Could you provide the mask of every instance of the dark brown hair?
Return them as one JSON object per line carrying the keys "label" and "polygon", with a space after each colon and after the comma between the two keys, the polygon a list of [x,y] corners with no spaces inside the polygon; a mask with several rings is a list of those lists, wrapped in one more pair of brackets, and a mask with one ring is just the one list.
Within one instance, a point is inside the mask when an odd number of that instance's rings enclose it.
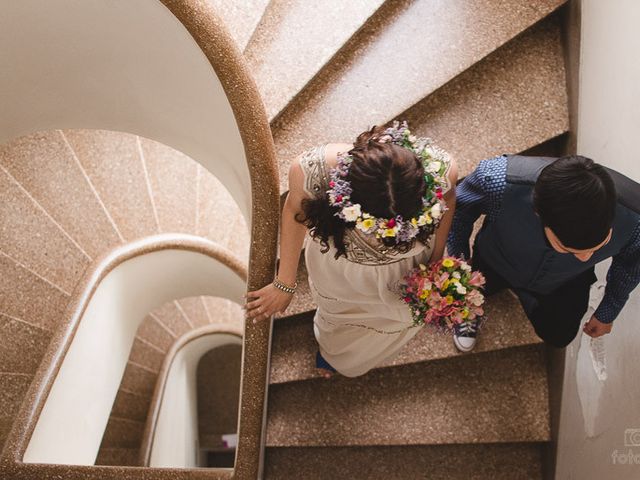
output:
{"label": "dark brown hair", "polygon": [[[353,147],[348,153],[353,159],[346,178],[350,183],[353,190],[351,197],[352,203],[359,203],[364,211],[375,217],[392,218],[399,215],[408,220],[422,211],[422,201],[426,187],[424,168],[419,158],[408,149],[389,143],[382,143],[378,141],[387,127],[374,127],[358,136]],[[331,236],[337,251],[335,257],[346,256],[344,237],[347,228],[354,228],[355,223],[347,223],[334,214],[339,210],[330,205],[326,194],[322,197],[313,199],[305,198],[302,202],[302,212],[296,215],[296,220],[309,228],[312,237],[321,241],[323,254],[329,250],[328,240]],[[426,243],[429,233],[421,231],[416,238]],[[381,238],[386,245],[395,245],[395,238]],[[409,248],[413,241],[399,244],[399,248]]]}
{"label": "dark brown hair", "polygon": [[560,158],[546,166],[541,172],[534,186],[533,197],[534,207],[544,226],[548,226],[566,247],[577,249],[585,249],[592,248],[605,240],[614,221],[617,198],[614,183],[606,169],[589,158],[577,155]]}

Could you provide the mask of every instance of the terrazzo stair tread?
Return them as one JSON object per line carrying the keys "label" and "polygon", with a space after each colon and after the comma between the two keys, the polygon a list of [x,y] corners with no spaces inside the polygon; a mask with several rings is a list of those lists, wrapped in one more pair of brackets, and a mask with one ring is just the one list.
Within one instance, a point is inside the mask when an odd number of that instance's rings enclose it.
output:
{"label": "terrazzo stair tread", "polygon": [[244,52],[247,62],[264,101],[268,118],[273,119],[295,96],[367,20],[384,2],[384,0],[361,0],[345,2],[341,0],[331,0],[320,2],[310,2],[306,0],[272,0],[267,7],[261,20]]}
{"label": "terrazzo stair tread", "polygon": [[0,372],[0,416],[5,417],[15,417],[33,378],[33,375],[7,372]]}
{"label": "terrazzo stair tread", "polygon": [[413,133],[419,136],[429,136],[458,160],[460,175],[465,175],[475,168],[478,161],[501,153],[515,153],[526,150],[565,133],[569,130],[568,104],[559,15],[553,14],[468,69],[398,117],[408,121]]}
{"label": "terrazzo stair tread", "polygon": [[148,176],[150,189],[159,227],[158,231],[162,233],[168,232],[193,233],[196,229],[197,181],[197,163],[186,155],[158,142],[147,139],[141,137],[140,145]]}
{"label": "terrazzo stair tread", "polygon": [[202,299],[210,319],[210,324],[227,325],[243,328],[244,326],[244,310],[239,304],[227,299],[216,297],[202,297]]}
{"label": "terrazzo stair tread", "polygon": [[148,368],[156,372],[159,372],[165,357],[164,352],[160,351],[149,344],[144,342],[137,338],[135,338],[129,356],[129,360]]}
{"label": "terrazzo stair tread", "polygon": [[[30,374],[34,374],[43,358],[51,336],[51,332],[40,327],[12,318],[0,313],[0,358],[0,371]],[[30,353],[25,356],[25,352]]]}
{"label": "terrazzo stair tread", "polygon": [[98,453],[95,463],[95,465],[124,466],[139,466],[139,448],[124,448],[112,447],[110,448],[101,448]]}
{"label": "terrazzo stair tread", "polygon": [[136,394],[119,389],[112,408],[111,415],[122,418],[126,418],[142,422],[146,421],[148,411],[151,401],[151,395]]}
{"label": "terrazzo stair tread", "polygon": [[172,333],[175,338],[179,338],[183,334],[193,329],[193,327],[180,309],[176,302],[167,302],[151,312],[155,318],[159,321]]}
{"label": "terrazzo stair tread", "polygon": [[12,426],[14,420],[14,416],[7,416],[0,412],[0,452],[2,452],[3,448]]}
{"label": "terrazzo stair tread", "polygon": [[[249,237],[249,231],[244,217],[235,201],[223,184],[212,174],[198,163],[196,179],[197,203],[196,209],[197,213],[195,234],[209,239],[229,249],[236,255],[243,259],[248,259]],[[225,228],[219,227],[225,224]]]}
{"label": "terrazzo stair tread", "polygon": [[52,331],[58,327],[60,320],[63,316],[70,297],[69,295],[26,268],[18,264],[0,251],[0,296],[3,300],[1,308],[3,313],[46,329]]}
{"label": "terrazzo stair tread", "polygon": [[415,2],[403,1],[386,2],[367,23],[333,58],[272,124],[276,149],[280,164],[281,189],[287,188],[288,161],[306,148],[323,141],[343,141],[351,139],[370,125],[383,123],[399,115],[563,4],[564,0],[546,0],[534,3],[505,0],[498,2],[441,2],[433,0],[420,0]]}
{"label": "terrazzo stair tread", "polygon": [[141,395],[148,396],[152,395],[156,380],[157,380],[157,374],[146,369],[138,365],[128,362],[125,369],[121,383],[121,387],[130,392]]}
{"label": "terrazzo stair tread", "polygon": [[178,303],[195,328],[209,324],[209,318],[204,306],[201,297],[190,297],[178,300]]}
{"label": "terrazzo stair tread", "polygon": [[111,416],[106,427],[100,448],[139,448],[142,440],[143,432],[145,423],[144,422]]}
{"label": "terrazzo stair tread", "polygon": [[[270,377],[270,384],[276,384],[321,378],[315,367],[315,356],[318,346],[313,333],[313,311],[279,320],[274,325]],[[517,300],[506,290],[487,299],[486,310],[488,320],[480,332],[476,346],[471,354],[541,343]],[[392,367],[467,355],[459,353],[454,345],[451,336],[437,333],[427,328],[422,328],[418,334],[393,358],[383,362],[378,368]]]}
{"label": "terrazzo stair tread", "polygon": [[270,480],[288,480],[294,477],[309,480],[345,479],[356,480],[400,480],[417,479],[444,480],[541,480],[542,443],[514,443],[510,444],[499,444],[371,447],[321,447],[267,448],[265,460],[265,479]]}
{"label": "terrazzo stair tread", "polygon": [[0,238],[0,250],[22,265],[64,291],[70,293],[78,279],[90,263],[89,259],[56,221],[52,219],[21,185],[0,166],[0,217],[2,221],[2,228]]}
{"label": "terrazzo stair tread", "polygon": [[78,162],[73,151],[69,147],[61,130],[53,130],[17,138],[0,146],[0,163],[22,186],[29,194],[83,250],[91,258],[96,258],[103,252],[122,243],[113,223]]}
{"label": "terrazzo stair tread", "polygon": [[113,131],[76,129],[78,130],[63,130],[69,144],[72,148],[124,239],[130,241],[143,236],[157,233],[157,225],[155,221],[153,207],[147,186],[145,170],[138,146],[138,139],[136,135]]}
{"label": "terrazzo stair tread", "polygon": [[156,317],[153,315],[148,315],[143,319],[135,335],[152,344],[161,350],[167,352],[177,337]]}
{"label": "terrazzo stair tread", "polygon": [[266,446],[273,447],[415,445],[526,442],[548,441],[550,437],[548,395],[544,349],[541,344],[373,371],[359,378],[320,379],[270,386]]}
{"label": "terrazzo stair tread", "polygon": [[245,49],[262,18],[265,10],[270,2],[270,0],[245,0],[241,1],[233,0],[208,0],[214,8],[216,13],[222,20],[238,47],[241,51]]}

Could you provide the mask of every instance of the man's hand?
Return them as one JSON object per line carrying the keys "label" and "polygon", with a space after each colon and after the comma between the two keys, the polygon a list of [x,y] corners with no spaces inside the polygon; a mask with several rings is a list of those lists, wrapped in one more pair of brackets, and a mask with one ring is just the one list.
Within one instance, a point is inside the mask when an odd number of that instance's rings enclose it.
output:
{"label": "man's hand", "polygon": [[611,323],[607,324],[601,322],[593,315],[588,322],[584,325],[583,329],[585,333],[593,338],[596,338],[611,332],[613,324]]}

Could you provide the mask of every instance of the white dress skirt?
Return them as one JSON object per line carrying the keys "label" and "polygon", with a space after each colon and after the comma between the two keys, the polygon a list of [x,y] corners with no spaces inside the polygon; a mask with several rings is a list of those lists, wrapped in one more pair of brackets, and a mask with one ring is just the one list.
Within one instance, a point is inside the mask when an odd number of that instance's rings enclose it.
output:
{"label": "white dress skirt", "polygon": [[[372,245],[371,237],[351,228],[345,235],[347,247],[347,257],[335,258],[336,249],[330,239],[328,252],[322,253],[322,245],[308,234],[305,238],[304,253],[312,296],[317,306],[314,321],[314,332],[322,356],[341,374],[348,377],[359,376],[396,355],[402,347],[416,335],[420,328],[413,325],[410,310],[400,297],[397,286],[407,272],[421,263],[428,264],[433,248],[435,235],[431,236],[427,246],[417,240],[409,251],[401,252],[386,249],[373,239],[377,245]],[[324,159],[324,145],[307,151],[299,158],[305,174],[305,192],[311,196],[323,196],[328,188],[328,175]]]}

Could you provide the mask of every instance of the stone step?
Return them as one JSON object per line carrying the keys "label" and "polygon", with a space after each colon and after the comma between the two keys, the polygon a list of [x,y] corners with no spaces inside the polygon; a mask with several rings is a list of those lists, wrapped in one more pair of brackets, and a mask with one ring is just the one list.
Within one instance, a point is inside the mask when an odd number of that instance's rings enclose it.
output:
{"label": "stone step", "polygon": [[113,447],[109,448],[104,448],[100,450],[96,459],[95,465],[124,466],[139,466],[139,451],[135,448],[122,448]]}
{"label": "stone step", "polygon": [[[274,325],[270,377],[270,384],[276,384],[317,378],[321,376],[315,368],[315,356],[318,346],[313,333],[313,319],[314,311],[277,320]],[[479,335],[477,344],[472,354],[477,353],[539,343],[541,342],[524,313],[517,299],[505,290],[487,299],[486,308],[487,320]],[[454,346],[451,336],[438,333],[423,327],[420,332],[404,347],[396,357],[382,363],[379,368],[403,365],[429,361],[451,357],[463,356]]]}
{"label": "stone step", "polygon": [[412,131],[419,136],[429,136],[458,160],[460,177],[474,169],[478,161],[500,154],[521,152],[562,135],[569,130],[568,110],[563,53],[561,47],[561,28],[559,14],[553,14],[494,52],[397,117],[408,121]]}
{"label": "stone step", "polygon": [[[272,124],[280,166],[281,187],[287,184],[288,165],[291,158],[310,146],[323,142],[349,141],[372,124],[381,124],[398,116],[500,47],[548,15],[562,4],[563,0],[546,0],[532,3],[509,0],[498,2],[441,2],[432,0],[386,2],[357,34],[335,55],[331,61]],[[529,118],[533,125],[539,123],[539,117]],[[513,82],[529,82],[526,78],[516,78]],[[495,127],[487,123],[486,132]],[[472,83],[467,89],[475,88]]]}
{"label": "stone step", "polygon": [[267,448],[265,460],[265,479],[270,480],[288,480],[292,478],[303,478],[307,480],[346,479],[355,480],[399,480],[418,479],[441,480],[538,480],[542,478],[541,468],[543,443],[515,443],[511,444],[498,444],[370,447],[317,447]]}
{"label": "stone step", "polygon": [[105,448],[130,448],[135,449],[140,447],[144,430],[145,422],[123,418],[118,418],[111,416],[105,430],[101,445],[101,450]]}
{"label": "stone step", "polygon": [[269,119],[273,119],[304,87],[315,75],[384,2],[384,0],[361,0],[345,2],[341,0],[327,0],[320,2],[310,2],[306,0],[272,0],[266,10],[245,51],[245,57],[262,96]]}
{"label": "stone step", "polygon": [[550,437],[548,394],[544,349],[542,345],[532,345],[437,361],[376,370],[357,378],[335,377],[329,380],[319,379],[270,386],[266,446],[273,447],[429,445],[440,444],[530,442],[548,441]]}
{"label": "stone step", "polygon": [[245,49],[251,38],[255,30],[260,22],[265,10],[269,4],[271,0],[207,0],[211,3],[217,14],[225,25],[241,51]]}

